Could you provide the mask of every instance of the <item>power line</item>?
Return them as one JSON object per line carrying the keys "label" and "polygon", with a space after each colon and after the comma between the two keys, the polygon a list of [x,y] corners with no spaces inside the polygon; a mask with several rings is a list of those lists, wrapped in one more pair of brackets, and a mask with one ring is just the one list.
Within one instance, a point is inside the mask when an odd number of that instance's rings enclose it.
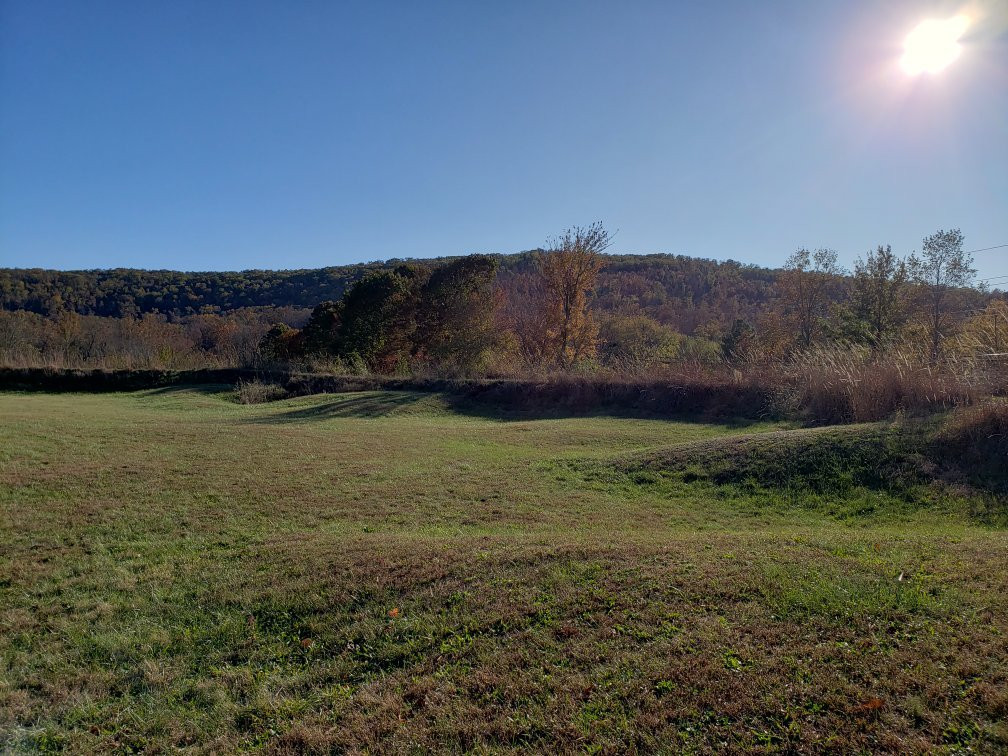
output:
{"label": "power line", "polygon": [[1008,247],[1008,243],[1004,243],[1006,244],[1002,244],[990,247],[973,250],[967,251],[966,254],[971,254],[981,252],[989,251]]}
{"label": "power line", "polygon": [[[967,251],[966,254],[971,254],[1006,248],[1008,248],[1008,243],[984,248]],[[1008,275],[1000,275],[985,278],[977,279],[981,282],[985,282],[998,281],[1008,279]]]}
{"label": "power line", "polygon": [[[995,250],[1004,248],[1008,248],[1008,243],[988,247],[966,251],[964,254],[971,254]],[[985,278],[977,279],[980,282],[1000,281],[1001,280],[1008,279],[1008,275],[1000,275]]]}

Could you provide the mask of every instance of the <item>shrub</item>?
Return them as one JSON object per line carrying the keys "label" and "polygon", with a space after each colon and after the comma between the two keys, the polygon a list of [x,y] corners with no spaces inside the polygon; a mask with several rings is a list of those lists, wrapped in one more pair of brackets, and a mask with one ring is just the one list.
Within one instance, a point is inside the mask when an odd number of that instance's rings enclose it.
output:
{"label": "shrub", "polygon": [[370,371],[365,363],[358,354],[354,353],[344,357],[316,354],[307,356],[291,364],[291,371],[332,376],[360,376],[369,375]]}
{"label": "shrub", "polygon": [[264,382],[257,379],[247,380],[239,380],[236,385],[236,396],[239,403],[244,404],[258,404],[286,398],[290,395],[283,387],[275,383]]}
{"label": "shrub", "polygon": [[260,353],[265,359],[278,362],[288,362],[300,355],[303,350],[303,339],[302,332],[295,329],[284,323],[278,323],[273,325],[262,339],[259,346]]}

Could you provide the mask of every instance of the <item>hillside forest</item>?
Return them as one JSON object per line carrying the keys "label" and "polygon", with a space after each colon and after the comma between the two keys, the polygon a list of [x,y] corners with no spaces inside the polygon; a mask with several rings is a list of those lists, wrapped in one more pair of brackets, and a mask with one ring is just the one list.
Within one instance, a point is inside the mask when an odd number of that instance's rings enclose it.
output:
{"label": "hillside forest", "polygon": [[741,370],[749,366],[856,355],[862,360],[886,354],[931,367],[986,363],[1008,349],[1008,299],[980,285],[960,230],[939,231],[923,239],[921,252],[902,257],[885,244],[866,252],[849,271],[838,266],[836,251],[799,249],[774,269],[674,255],[612,255],[610,233],[598,223],[571,229],[538,250],[517,254],[391,261],[312,270],[223,273],[124,270],[68,271],[0,269],[0,362],[7,367],[121,368],[281,367],[323,372],[486,376],[602,372],[651,374],[682,365]]}

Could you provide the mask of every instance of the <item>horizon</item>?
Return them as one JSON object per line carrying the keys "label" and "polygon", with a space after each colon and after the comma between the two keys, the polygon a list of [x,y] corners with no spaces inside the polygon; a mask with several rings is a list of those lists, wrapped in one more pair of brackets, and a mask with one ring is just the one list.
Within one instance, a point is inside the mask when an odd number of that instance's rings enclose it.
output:
{"label": "horizon", "polygon": [[[516,256],[543,252],[543,248],[533,248],[512,252],[494,252],[488,251],[421,257],[391,257],[382,259],[360,260],[332,265],[324,265],[309,267],[283,268],[199,269],[155,268],[142,268],[129,266],[86,268],[52,268],[9,266],[0,267],[0,270],[38,270],[68,273],[86,273],[98,271],[126,270],[147,272],[202,273],[238,273],[264,271],[269,272],[292,272],[372,265],[387,265],[394,263],[427,262],[442,260],[451,260],[472,255],[484,255],[494,257]],[[743,267],[777,270],[783,267],[757,264],[731,258],[711,258],[677,253],[659,252],[615,252],[606,250],[599,253],[602,257],[682,257],[713,262],[719,264],[735,263]]]}
{"label": "horizon", "polygon": [[[393,263],[429,262],[442,260],[447,261],[467,256],[467,254],[424,257],[394,257],[311,267],[283,268],[203,269],[143,268],[118,266],[113,268],[50,268],[3,266],[0,270],[13,270],[70,273],[90,273],[120,270],[151,273],[208,274],[234,274],[264,272],[285,273],[375,265],[389,265]],[[777,271],[783,270],[783,265],[765,265],[732,258],[713,258],[662,252],[615,252],[607,250],[599,253],[603,257],[682,257],[714,263],[720,265],[735,264],[743,268]],[[498,257],[515,256],[543,252],[541,248],[510,252],[473,252],[468,255],[484,255]],[[992,293],[1008,291],[1008,283],[995,276],[993,282],[978,277],[978,283],[986,285]],[[841,272],[842,276],[848,277],[853,275],[853,269],[844,266]],[[989,250],[974,250],[973,252],[984,252]],[[1001,247],[1008,248],[1008,244]]]}
{"label": "horizon", "polygon": [[667,254],[777,268],[796,247],[837,249],[844,267],[882,243],[907,256],[938,228],[962,228],[981,280],[1008,277],[1008,222],[1001,206],[1008,193],[1008,145],[1003,124],[1008,107],[1008,9],[988,0],[973,4],[959,57],[940,73],[910,76],[899,67],[904,36],[923,18],[952,15],[958,6],[900,0],[880,10],[874,3],[781,3],[770,12],[741,3],[672,9],[651,2],[616,10],[599,3],[478,8],[450,1],[423,10],[400,3],[284,7],[270,2],[139,6],[110,1],[91,6],[4,0],[0,4],[0,96],[7,106],[0,122],[0,266],[71,271],[123,268],[191,272],[312,269],[380,261],[466,255],[486,249],[529,250],[569,226],[601,220],[617,233],[620,254]]}

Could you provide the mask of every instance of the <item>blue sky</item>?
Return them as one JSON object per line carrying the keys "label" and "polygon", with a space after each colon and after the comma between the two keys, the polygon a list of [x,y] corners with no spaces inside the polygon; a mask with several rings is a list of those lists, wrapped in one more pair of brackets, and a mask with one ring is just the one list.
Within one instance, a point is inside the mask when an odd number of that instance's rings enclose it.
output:
{"label": "blue sky", "polygon": [[[908,253],[935,229],[959,226],[970,249],[1008,243],[1008,3],[974,1],[962,56],[940,75],[910,78],[897,66],[904,36],[922,18],[955,14],[965,6],[939,2],[531,2],[229,2],[213,0],[148,2],[0,0],[0,266],[75,268],[118,266],[193,270],[314,267],[355,261],[530,249],[566,227],[599,219],[618,231],[614,252],[671,252],[778,266],[796,246],[833,246],[846,264],[881,242]],[[1008,248],[976,254],[981,277],[1008,275]]]}

